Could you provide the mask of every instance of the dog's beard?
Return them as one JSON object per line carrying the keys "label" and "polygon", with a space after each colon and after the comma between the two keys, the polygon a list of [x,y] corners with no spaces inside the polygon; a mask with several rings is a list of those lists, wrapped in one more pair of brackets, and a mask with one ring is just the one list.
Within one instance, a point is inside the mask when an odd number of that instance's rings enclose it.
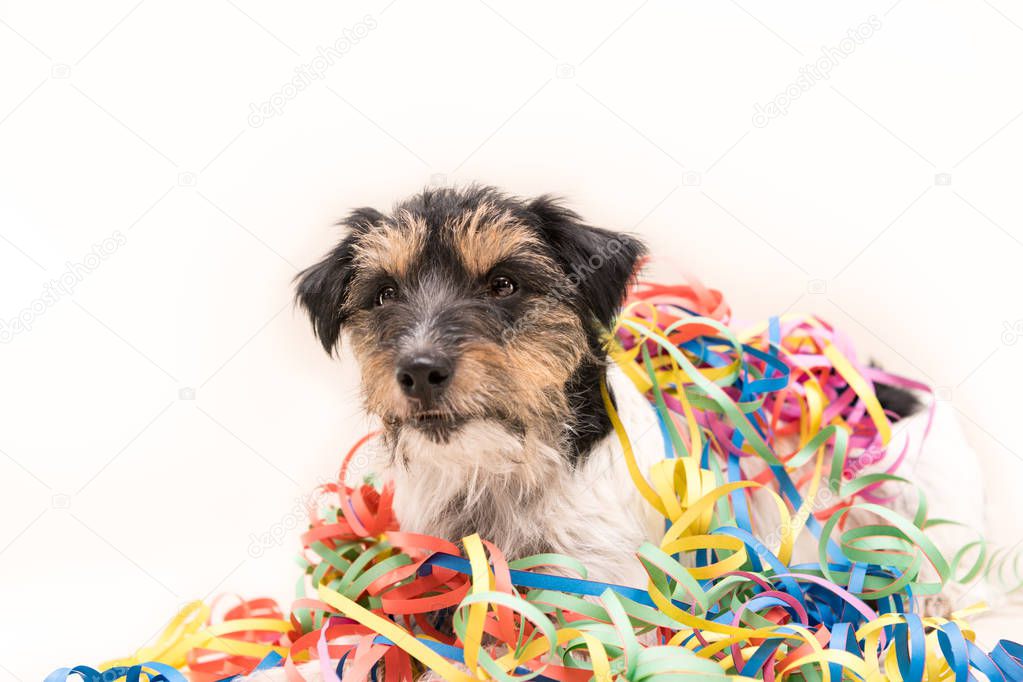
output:
{"label": "dog's beard", "polygon": [[511,436],[520,439],[525,434],[526,426],[524,420],[495,409],[488,410],[480,409],[457,411],[443,407],[424,410],[413,410],[401,415],[391,414],[382,417],[388,439],[392,442],[398,442],[403,433],[411,437],[417,437],[425,442],[436,444],[448,444],[469,425],[486,423],[499,427]]}
{"label": "dog's beard", "polygon": [[388,432],[395,438],[403,431],[415,432],[433,443],[446,443],[450,441],[453,435],[460,431],[469,419],[463,416],[441,410],[424,410],[402,418],[396,417],[390,417],[383,420]]}
{"label": "dog's beard", "polygon": [[521,503],[534,496],[564,468],[564,461],[559,452],[529,434],[522,436],[509,430],[500,422],[488,419],[472,419],[464,422],[443,441],[434,440],[431,433],[418,428],[402,428],[386,436],[386,442],[391,458],[391,465],[413,480],[434,480],[433,488],[417,490],[415,504],[440,504],[442,499],[452,502],[460,509],[477,505],[481,496],[497,492]]}
{"label": "dog's beard", "polygon": [[520,522],[534,507],[547,505],[550,491],[559,489],[568,470],[560,453],[529,435],[520,437],[510,432],[499,423],[486,419],[474,419],[466,422],[443,443],[433,441],[419,429],[403,428],[396,432],[387,447],[390,463],[384,475],[395,482],[401,493],[395,499],[395,510],[402,528],[408,532],[423,533],[455,541],[475,532],[517,555],[548,551],[534,525]]}

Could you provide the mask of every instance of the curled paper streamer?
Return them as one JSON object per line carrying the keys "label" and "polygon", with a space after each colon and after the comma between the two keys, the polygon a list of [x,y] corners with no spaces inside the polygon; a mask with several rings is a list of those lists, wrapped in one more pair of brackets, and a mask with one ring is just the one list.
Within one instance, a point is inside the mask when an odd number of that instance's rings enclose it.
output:
{"label": "curled paper streamer", "polygon": [[[243,602],[215,620],[204,603],[185,607],[154,645],[104,667],[103,680],[182,680],[209,682],[280,664],[290,681],[304,679],[297,665],[314,661],[324,679],[407,681],[427,667],[446,680],[719,680],[967,680],[983,674],[989,679],[1023,680],[1023,646],[1003,639],[990,653],[977,647],[968,619],[980,606],[936,618],[914,612],[914,597],[939,591],[945,580],[968,582],[987,574],[1009,590],[1020,586],[1016,555],[987,549],[982,538],[946,558],[928,537],[927,529],[949,521],[931,519],[923,496],[912,519],[887,509],[885,486],[909,484],[894,473],[909,447],[890,451],[891,424],[872,387],[875,380],[925,391],[927,387],[859,363],[846,336],[814,316],[786,315],[747,329],[735,329],[721,293],[694,283],[682,285],[641,284],[634,288],[609,345],[610,356],[648,397],[660,423],[666,457],[649,471],[640,469],[627,434],[603,386],[604,400],[635,484],[646,502],[665,517],[665,537],[635,553],[650,578],[645,589],[592,582],[578,559],[549,553],[508,562],[499,548],[474,535],[456,543],[400,531],[394,519],[392,488],[345,484],[348,462],[370,435],[349,452],[337,481],[321,489],[333,502],[310,510],[310,526],[302,536],[302,577],[288,618],[269,599]],[[773,501],[778,517],[776,529],[755,528],[748,497],[755,491]],[[797,564],[791,560],[796,539],[811,535],[818,548],[817,562]],[[96,669],[82,667],[56,670],[46,682],[102,679]],[[854,527],[846,522],[853,511],[866,512],[873,521]],[[940,578],[935,584],[921,578],[926,565]]]}

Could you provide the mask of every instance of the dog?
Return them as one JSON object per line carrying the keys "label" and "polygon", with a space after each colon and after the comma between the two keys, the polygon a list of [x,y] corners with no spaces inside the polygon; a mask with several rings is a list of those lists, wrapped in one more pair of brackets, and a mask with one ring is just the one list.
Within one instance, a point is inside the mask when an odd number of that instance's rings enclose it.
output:
{"label": "dog", "polygon": [[[521,201],[486,186],[427,190],[398,204],[389,215],[364,207],[345,219],[346,236],[325,258],[299,275],[297,295],[326,351],[335,352],[343,336],[361,369],[364,408],[381,421],[385,477],[395,483],[395,511],[402,529],[453,540],[476,533],[500,546],[510,559],[543,552],[563,553],[584,560],[593,579],[622,582],[641,580],[641,567],[628,555],[646,539],[654,538],[664,521],[642,503],[631,482],[600,393],[603,380],[630,430],[652,430],[656,419],[643,398],[608,360],[605,343],[646,247],[635,237],[591,226],[550,196]],[[621,574],[628,565],[636,575]]]}
{"label": "dog", "polygon": [[[603,382],[633,444],[642,471],[664,458],[656,416],[647,399],[608,358],[608,340],[629,287],[647,250],[639,238],[590,225],[549,194],[530,200],[510,196],[490,187],[473,186],[463,189],[429,189],[398,203],[389,214],[365,207],[354,211],[343,221],[344,237],[324,258],[298,275],[297,295],[323,348],[332,355],[345,346],[360,364],[363,408],[380,422],[379,454],[383,478],[395,485],[395,511],[402,530],[433,535],[455,542],[473,532],[497,544],[510,560],[542,552],[562,553],[584,562],[591,580],[643,587],[648,579],[634,553],[643,542],[660,542],[665,520],[635,490],[601,393]],[[902,418],[920,410],[914,394],[892,386],[878,386],[878,396],[891,415]],[[316,678],[315,663],[305,671]]]}

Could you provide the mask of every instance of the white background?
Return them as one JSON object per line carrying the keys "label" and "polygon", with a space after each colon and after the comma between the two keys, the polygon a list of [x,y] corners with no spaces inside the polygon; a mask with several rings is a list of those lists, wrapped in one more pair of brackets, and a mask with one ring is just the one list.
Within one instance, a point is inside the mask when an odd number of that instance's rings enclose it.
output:
{"label": "white background", "polygon": [[[102,3],[0,3],[0,321],[26,317],[32,329],[7,333],[0,347],[0,598],[4,619],[0,680],[35,680],[59,664],[94,663],[142,645],[184,601],[217,592],[290,597],[296,532],[254,558],[251,538],[299,523],[303,493],[332,473],[343,452],[367,427],[358,410],[354,367],[328,359],[291,303],[291,278],[337,240],[334,222],[355,205],[381,207],[428,184],[480,180],[520,194],[561,193],[593,223],[643,234],[654,246],[656,273],[675,280],[684,269],[725,292],[738,316],[748,321],[788,310],[815,312],[845,329],[887,368],[930,382],[960,413],[971,442],[984,457],[991,540],[1008,548],[1023,538],[1018,383],[1023,362],[1021,285],[1023,152],[1023,8],[1008,0],[957,2],[890,0],[824,7],[817,3],[569,2],[313,2],[128,0]],[[752,116],[873,15],[880,26],[762,127]],[[250,115],[347,32],[363,35],[314,82],[260,122]],[[69,265],[81,275],[67,292],[45,303],[46,282],[60,279]],[[107,238],[123,242],[98,262],[89,254]]]}

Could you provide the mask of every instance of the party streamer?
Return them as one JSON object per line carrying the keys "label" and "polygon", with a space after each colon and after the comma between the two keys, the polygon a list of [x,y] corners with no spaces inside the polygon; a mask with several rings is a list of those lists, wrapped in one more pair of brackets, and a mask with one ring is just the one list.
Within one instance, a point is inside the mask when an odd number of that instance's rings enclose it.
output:
{"label": "party streamer", "polygon": [[[873,391],[874,381],[925,391],[928,387],[859,363],[849,339],[817,316],[783,315],[747,329],[735,329],[721,292],[693,283],[682,285],[640,284],[632,290],[608,352],[644,394],[659,418],[665,457],[649,471],[642,471],[604,385],[601,390],[634,483],[646,501],[666,518],[662,542],[643,545],[635,554],[650,579],[645,590],[590,581],[579,558],[548,554],[507,561],[500,548],[474,535],[456,543],[400,531],[392,511],[393,489],[365,483],[346,485],[348,462],[372,435],[357,443],[345,459],[337,481],[322,488],[327,499],[312,505],[299,561],[303,571],[289,616],[268,599],[242,601],[215,617],[218,604],[193,603],[174,618],[154,645],[95,669],[85,666],[55,670],[46,680],[210,682],[282,665],[288,680],[304,680],[299,664],[312,662],[325,680],[410,680],[427,669],[452,682],[475,680],[832,680],[1023,680],[1023,646],[1004,639],[989,653],[978,648],[968,620],[983,604],[937,618],[916,613],[915,597],[938,593],[946,581],[992,580],[1009,592],[1021,586],[1018,556],[990,549],[980,537],[946,558],[928,537],[928,528],[953,522],[930,517],[923,496],[912,519],[888,509],[891,485],[911,485],[894,473],[913,444],[890,450],[892,424]],[[767,496],[778,513],[770,528],[757,528],[751,510],[751,495]],[[794,563],[793,547],[802,536],[812,537],[818,549],[815,563]],[[853,511],[867,513],[867,525],[847,523]],[[924,579],[926,565],[937,581]]]}

